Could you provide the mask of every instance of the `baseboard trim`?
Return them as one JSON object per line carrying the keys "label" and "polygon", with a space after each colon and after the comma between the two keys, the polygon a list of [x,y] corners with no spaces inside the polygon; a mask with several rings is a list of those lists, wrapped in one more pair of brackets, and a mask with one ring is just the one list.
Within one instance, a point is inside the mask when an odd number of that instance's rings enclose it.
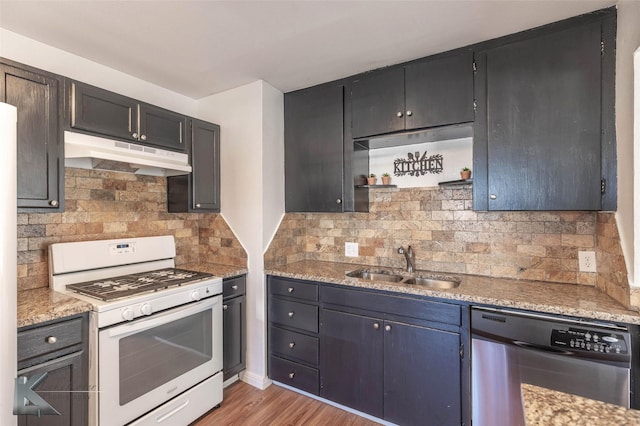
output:
{"label": "baseboard trim", "polygon": [[256,374],[246,370],[239,374],[239,378],[244,382],[261,390],[263,390],[270,386],[272,382],[268,377],[260,374]]}

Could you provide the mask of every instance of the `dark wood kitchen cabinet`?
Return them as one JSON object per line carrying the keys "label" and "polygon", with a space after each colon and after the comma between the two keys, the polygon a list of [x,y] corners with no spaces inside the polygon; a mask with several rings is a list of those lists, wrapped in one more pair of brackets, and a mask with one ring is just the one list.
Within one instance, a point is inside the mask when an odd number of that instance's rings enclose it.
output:
{"label": "dark wood kitchen cabinet", "polygon": [[473,53],[469,50],[445,55],[439,55],[400,66],[375,71],[356,77],[351,87],[352,134],[353,138],[359,138],[403,131],[469,122],[474,120],[473,101]]}
{"label": "dark wood kitchen cabinet", "polygon": [[41,325],[26,327],[18,330],[18,376],[30,377],[46,371],[47,376],[35,389],[42,398],[60,413],[60,415],[44,415],[40,417],[29,415],[18,415],[18,425],[23,426],[45,425],[50,426],[85,426],[88,422],[88,367],[87,328],[88,318],[86,313]]}
{"label": "dark wood kitchen cabinet", "polygon": [[155,106],[141,102],[131,98],[80,82],[68,80],[69,112],[69,124],[71,128],[103,136],[113,137],[170,150],[181,151],[186,151],[186,135],[187,119],[184,115]]}
{"label": "dark wood kitchen cabinet", "polygon": [[615,145],[613,99],[615,56],[615,10],[608,10],[529,32],[477,53],[477,69],[475,90],[478,107],[474,130],[474,210],[616,210]]}
{"label": "dark wood kitchen cabinet", "polygon": [[349,147],[345,146],[343,118],[344,106],[344,86],[339,83],[330,83],[285,94],[284,103],[285,131],[285,211],[290,212],[340,212],[353,210],[353,186],[351,176],[347,177],[350,167]]}
{"label": "dark wood kitchen cabinet", "polygon": [[226,380],[244,370],[246,365],[246,276],[242,275],[237,277],[227,278],[223,279],[223,379]]}
{"label": "dark wood kitchen cabinet", "polygon": [[188,139],[188,153],[192,167],[192,172],[186,175],[167,177],[168,212],[220,212],[220,127],[215,124],[195,119],[189,119],[190,133]]}
{"label": "dark wood kitchen cabinet", "polygon": [[277,381],[315,395],[319,395],[319,375],[318,364],[319,360],[318,315],[318,285],[311,282],[268,276],[268,326],[269,377],[273,380]]}
{"label": "dark wood kitchen cabinet", "polygon": [[63,109],[63,77],[0,58],[0,70],[2,77],[0,84],[0,101],[17,107],[17,205],[19,209],[31,211],[62,211],[64,207],[64,149],[60,113]]}
{"label": "dark wood kitchen cabinet", "polygon": [[461,424],[468,420],[469,413],[468,356],[464,353],[465,339],[461,328],[465,314],[460,306],[431,301],[385,295],[357,290],[322,287],[320,296],[322,305],[320,337],[321,341],[321,387],[320,396],[391,422],[404,425],[428,425]]}

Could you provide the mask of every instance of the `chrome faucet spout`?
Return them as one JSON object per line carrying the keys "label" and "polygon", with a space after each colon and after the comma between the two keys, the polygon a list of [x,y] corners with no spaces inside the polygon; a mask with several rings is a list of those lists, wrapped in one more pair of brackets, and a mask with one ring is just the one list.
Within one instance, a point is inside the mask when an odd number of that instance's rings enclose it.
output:
{"label": "chrome faucet spout", "polygon": [[409,245],[406,250],[405,250],[403,246],[397,249],[399,254],[403,254],[405,257],[406,263],[407,261],[406,271],[410,273],[413,273],[415,269],[415,254],[411,246]]}

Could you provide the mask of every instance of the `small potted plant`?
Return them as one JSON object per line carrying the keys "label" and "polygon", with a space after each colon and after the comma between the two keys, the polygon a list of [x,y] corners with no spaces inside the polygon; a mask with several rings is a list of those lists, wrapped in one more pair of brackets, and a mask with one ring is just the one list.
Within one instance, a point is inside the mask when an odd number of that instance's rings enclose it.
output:
{"label": "small potted plant", "polygon": [[460,175],[462,179],[467,180],[465,179],[470,179],[471,175],[471,170],[467,167],[463,167],[461,171],[460,170]]}
{"label": "small potted plant", "polygon": [[391,180],[389,173],[383,173],[381,177],[383,186],[384,185],[389,185]]}
{"label": "small potted plant", "polygon": [[377,178],[375,174],[371,173],[367,178],[367,184],[370,185],[375,185],[377,181]]}

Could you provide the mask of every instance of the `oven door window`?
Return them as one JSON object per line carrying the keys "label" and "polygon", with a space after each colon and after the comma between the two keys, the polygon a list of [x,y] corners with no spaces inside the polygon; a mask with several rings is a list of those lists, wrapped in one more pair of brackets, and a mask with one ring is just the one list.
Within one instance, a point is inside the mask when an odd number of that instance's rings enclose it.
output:
{"label": "oven door window", "polygon": [[209,309],[165,324],[154,327],[120,339],[118,352],[119,364],[119,399],[120,405],[124,405],[131,401],[212,360],[212,311]]}

